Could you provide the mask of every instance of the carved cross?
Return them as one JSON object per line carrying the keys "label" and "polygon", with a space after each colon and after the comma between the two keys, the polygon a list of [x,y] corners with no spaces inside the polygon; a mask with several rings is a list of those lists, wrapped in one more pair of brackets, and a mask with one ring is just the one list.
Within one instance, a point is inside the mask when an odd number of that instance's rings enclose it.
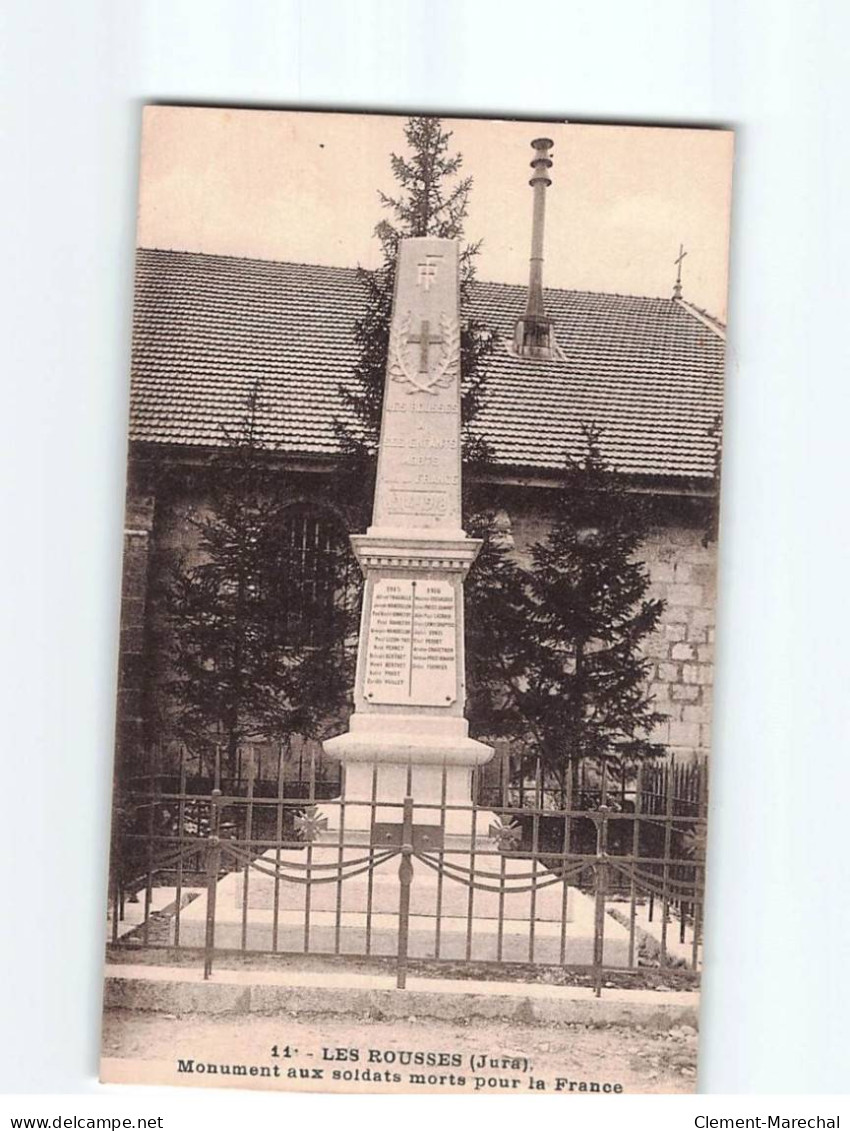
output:
{"label": "carved cross", "polygon": [[429,370],[429,360],[430,346],[440,344],[444,341],[442,335],[431,335],[430,330],[430,322],[422,319],[419,335],[408,334],[407,342],[411,344],[418,344],[420,348],[419,372],[426,375]]}

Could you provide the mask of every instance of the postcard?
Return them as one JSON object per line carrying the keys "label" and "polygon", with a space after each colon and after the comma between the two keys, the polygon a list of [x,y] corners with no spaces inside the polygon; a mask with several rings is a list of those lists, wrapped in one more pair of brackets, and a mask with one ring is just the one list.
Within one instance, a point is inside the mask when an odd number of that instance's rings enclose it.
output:
{"label": "postcard", "polygon": [[151,105],[143,115],[102,1066],[103,1081],[317,1091],[590,1094],[696,1090],[711,729],[732,139],[729,130]]}

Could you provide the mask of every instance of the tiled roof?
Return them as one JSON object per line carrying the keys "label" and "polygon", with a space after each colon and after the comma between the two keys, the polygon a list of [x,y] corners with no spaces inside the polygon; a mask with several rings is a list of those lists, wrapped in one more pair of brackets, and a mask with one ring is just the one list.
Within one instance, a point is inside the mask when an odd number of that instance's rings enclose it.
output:
{"label": "tiled roof", "polygon": [[[357,352],[352,330],[365,298],[356,270],[148,249],[138,250],[130,428],[132,441],[207,447],[225,444],[243,415],[247,396],[260,377],[258,431],[266,444],[293,457],[329,457],[337,452],[333,421],[344,413],[337,388],[350,379]],[[476,282],[468,313],[497,332],[479,424],[500,467],[546,472],[561,467],[564,452],[577,438],[581,422],[593,422],[603,430],[603,450],[614,466],[624,473],[669,478],[710,479],[714,468],[714,427],[722,408],[724,341],[711,325],[674,300],[547,289],[546,310],[553,318],[562,358],[543,361],[512,356],[506,347],[526,300],[523,286]]]}

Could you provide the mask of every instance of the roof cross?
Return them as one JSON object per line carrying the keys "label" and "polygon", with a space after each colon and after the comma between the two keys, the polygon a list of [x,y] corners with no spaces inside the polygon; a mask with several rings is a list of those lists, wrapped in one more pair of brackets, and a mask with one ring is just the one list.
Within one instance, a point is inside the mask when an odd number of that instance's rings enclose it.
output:
{"label": "roof cross", "polygon": [[677,275],[674,287],[673,294],[674,299],[682,299],[682,285],[681,280],[682,262],[688,253],[680,242],[679,255],[673,262],[677,265]]}

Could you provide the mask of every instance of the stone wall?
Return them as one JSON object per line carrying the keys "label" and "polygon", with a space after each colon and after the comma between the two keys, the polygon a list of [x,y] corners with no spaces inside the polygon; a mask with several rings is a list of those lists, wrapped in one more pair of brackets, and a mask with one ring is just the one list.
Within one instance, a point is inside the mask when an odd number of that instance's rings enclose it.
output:
{"label": "stone wall", "polygon": [[716,585],[716,544],[703,545],[703,530],[674,525],[656,530],[646,544],[644,551],[652,581],[651,596],[662,598],[666,604],[659,629],[647,643],[646,653],[652,662],[651,690],[655,697],[656,709],[667,717],[652,737],[678,755],[708,754],[710,749],[713,687]]}
{"label": "stone wall", "polygon": [[[646,644],[646,654],[651,663],[651,687],[657,711],[666,717],[652,737],[681,758],[708,754],[710,746],[714,648],[716,543],[704,544],[708,503],[704,500],[671,499],[658,501],[656,524],[641,553],[652,578],[650,595],[666,601],[659,629]],[[149,495],[137,495],[128,503],[122,620],[119,737],[130,757],[144,736],[144,664],[149,680],[163,660],[156,653],[156,603],[145,599],[147,580],[165,568],[176,552],[194,558],[198,534],[191,520],[203,516],[211,500],[201,477],[193,483],[184,482],[183,489],[158,500],[156,529],[152,532],[153,500]],[[489,504],[506,511],[517,557],[527,562],[532,543],[544,539],[552,517],[553,491],[520,487],[495,489]],[[312,491],[302,483],[293,485],[293,502],[314,498],[317,505],[328,505],[328,491]]]}
{"label": "stone wall", "polygon": [[119,776],[124,765],[135,763],[145,744],[147,673],[146,645],[148,626],[148,597],[152,532],[155,506],[153,496],[130,493],[126,503],[120,630],[118,690],[116,729],[116,771]]}

